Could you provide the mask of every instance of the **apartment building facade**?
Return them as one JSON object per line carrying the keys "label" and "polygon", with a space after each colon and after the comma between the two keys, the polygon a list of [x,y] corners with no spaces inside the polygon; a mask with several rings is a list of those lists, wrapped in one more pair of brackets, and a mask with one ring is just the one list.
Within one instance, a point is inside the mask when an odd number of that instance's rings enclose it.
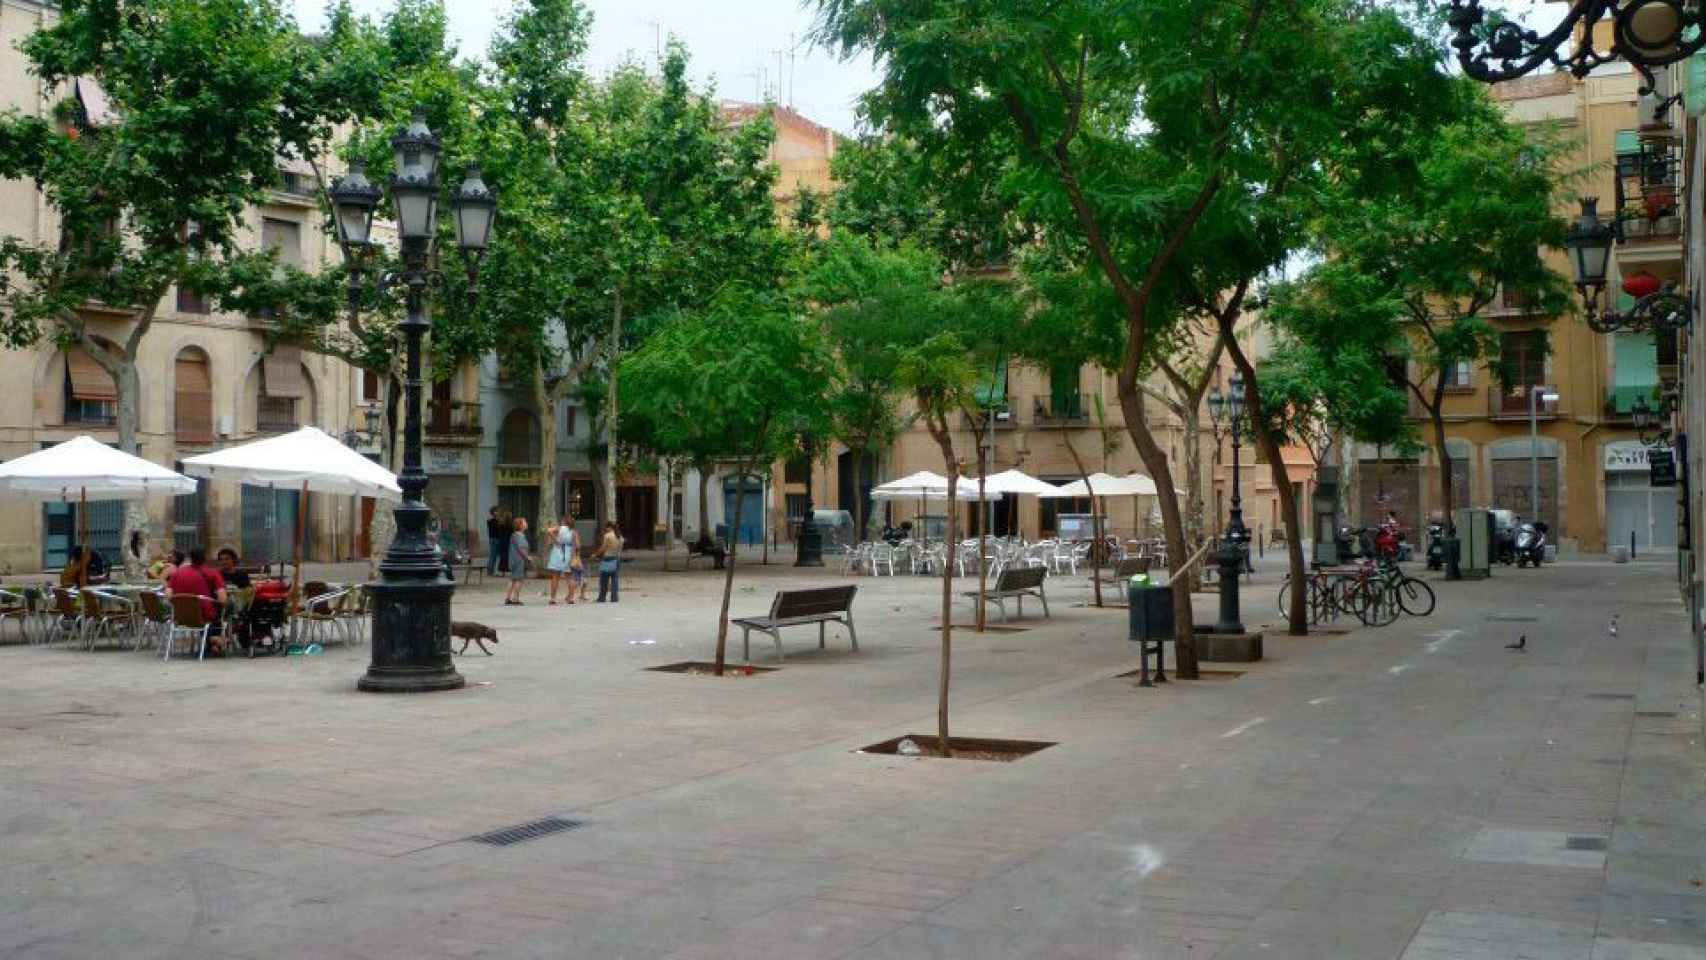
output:
{"label": "apartment building facade", "polygon": [[[1447,372],[1444,412],[1454,505],[1502,507],[1547,521],[1558,544],[1587,552],[1603,552],[1609,544],[1635,544],[1637,551],[1677,549],[1675,491],[1648,484],[1646,453],[1631,416],[1638,401],[1652,402],[1663,373],[1675,377],[1675,344],[1660,344],[1648,333],[1595,333],[1577,315],[1543,316],[1504,291],[1486,314],[1498,329],[1505,378],[1480,364],[1464,363]],[[1546,74],[1495,85],[1492,95],[1516,122],[1553,125],[1580,147],[1570,166],[1583,171],[1578,193],[1601,198],[1601,211],[1623,224],[1624,240],[1616,249],[1608,285],[1613,290],[1681,279],[1682,234],[1678,192],[1681,140],[1670,122],[1643,124],[1637,114],[1637,75],[1608,68],[1580,81],[1566,74]],[[1355,512],[1364,524],[1395,510],[1406,524],[1419,528],[1439,513],[1444,499],[1431,427],[1418,403],[1410,410],[1430,448],[1415,458],[1367,445],[1355,448]],[[1574,274],[1562,250],[1547,255],[1554,269],[1568,278]],[[1616,305],[1629,306],[1634,297],[1618,292]],[[1535,401],[1534,436],[1531,442],[1530,400]]]}
{"label": "apartment building facade", "polygon": [[[221,312],[193,290],[170,290],[140,348],[140,455],[167,467],[197,453],[310,424],[378,452],[358,411],[362,386],[358,372],[338,361],[285,346],[267,349],[265,319]],[[312,497],[304,507],[297,492],[204,482],[198,494],[147,502],[149,547],[231,544],[255,561],[286,556],[298,509],[307,509],[310,556],[327,559],[354,553],[360,504],[346,498]],[[116,391],[112,378],[81,349],[44,342],[28,349],[0,351],[0,370],[18,389],[0,392],[0,457],[10,458],[84,434],[116,444]],[[38,116],[51,115],[55,104],[72,97],[89,124],[99,125],[109,108],[99,87],[84,79],[49,88],[32,75],[15,43],[55,17],[53,5],[29,0],[0,0],[0,108]],[[248,210],[242,243],[277,250],[282,261],[307,267],[338,255],[318,226],[319,215],[307,167],[281,159],[279,186]],[[76,504],[50,504],[0,512],[0,569],[18,573],[61,566],[79,528]],[[33,183],[0,180],[0,234],[50,243],[58,234],[57,216]],[[118,557],[123,503],[90,503],[88,525],[94,546],[109,557]],[[90,303],[83,311],[95,335],[119,343],[132,329],[129,317]]]}

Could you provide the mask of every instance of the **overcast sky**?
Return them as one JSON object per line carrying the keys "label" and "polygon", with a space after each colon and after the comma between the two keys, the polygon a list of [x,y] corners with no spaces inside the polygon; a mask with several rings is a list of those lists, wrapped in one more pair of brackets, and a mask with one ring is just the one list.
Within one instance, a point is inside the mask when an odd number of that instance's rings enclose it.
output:
{"label": "overcast sky", "polygon": [[[584,0],[594,16],[588,66],[599,74],[631,55],[648,60],[654,56],[660,37],[676,36],[690,48],[694,80],[702,84],[714,80],[719,98],[751,101],[762,92],[845,134],[855,131],[855,99],[877,81],[869,62],[846,63],[808,42],[814,13],[792,0]],[[481,55],[499,19],[510,7],[505,0],[445,0],[452,28],[464,56]],[[324,0],[293,0],[301,27],[313,31],[323,22]],[[354,0],[358,11],[376,15],[392,5],[388,0]]]}

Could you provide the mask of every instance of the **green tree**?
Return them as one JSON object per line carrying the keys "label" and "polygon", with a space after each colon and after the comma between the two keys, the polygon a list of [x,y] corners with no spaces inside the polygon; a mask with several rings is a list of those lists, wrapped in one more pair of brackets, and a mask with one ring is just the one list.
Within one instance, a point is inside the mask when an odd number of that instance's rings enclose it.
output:
{"label": "green tree", "polygon": [[[929,152],[958,158],[986,152],[1013,160],[1006,182],[1047,234],[1071,234],[1111,288],[1125,330],[1117,377],[1124,423],[1147,470],[1162,491],[1175,488],[1171,466],[1143,416],[1141,383],[1154,341],[1185,311],[1185,278],[1228,274],[1216,261],[1258,259],[1261,253],[1228,245],[1224,231],[1199,231],[1213,208],[1256,201],[1295,138],[1320,135],[1341,118],[1322,115],[1315,106],[1333,101],[1347,65],[1335,33],[1353,6],[1345,0],[1310,0],[1273,9],[1263,0],[1197,4],[1168,0],[1070,0],[1041,7],[1024,0],[820,0],[821,37],[846,51],[872,54],[885,74],[882,87],[866,98],[865,111],[884,130],[915,139]],[[1175,591],[1180,673],[1195,676],[1196,660],[1188,593]],[[1188,560],[1182,514],[1174,497],[1160,497],[1170,555],[1179,566]]]}
{"label": "green tree", "polygon": [[[835,378],[833,355],[818,325],[799,317],[791,300],[775,292],[730,285],[701,310],[672,312],[660,320],[657,328],[621,365],[624,405],[644,423],[658,451],[691,458],[713,452],[731,462],[741,478],[795,451],[801,435],[820,435],[826,428],[823,397]],[[730,601],[739,548],[737,536],[730,542],[717,630],[715,672],[720,676],[724,669]],[[733,525],[738,530],[742,497],[737,499]]]}
{"label": "green tree", "polygon": [[1404,384],[1426,412],[1439,465],[1442,505],[1448,530],[1452,522],[1451,460],[1444,425],[1445,395],[1459,364],[1487,366],[1502,383],[1509,374],[1502,362],[1499,330],[1486,316],[1502,294],[1537,316],[1557,316],[1570,310],[1569,284],[1545,260],[1546,250],[1560,250],[1569,224],[1559,213],[1572,178],[1564,165],[1573,147],[1550,130],[1525,129],[1507,120],[1483,92],[1473,89],[1459,118],[1432,137],[1410,139],[1394,164],[1414,175],[1374,190],[1354,181],[1338,185],[1323,220],[1322,241],[1331,258],[1306,279],[1316,287],[1313,303],[1319,315],[1354,315],[1362,322],[1385,322],[1393,355],[1404,360]]}
{"label": "green tree", "polygon": [[[137,454],[141,372],[136,361],[164,296],[173,286],[212,287],[236,252],[248,207],[276,182],[297,33],[290,19],[273,0],[145,0],[119,5],[91,0],[63,0],[54,19],[19,43],[32,73],[50,90],[75,80],[77,93],[55,103],[50,116],[0,116],[0,178],[32,180],[56,216],[57,236],[0,236],[1,342],[21,348],[47,340],[81,348],[113,379],[116,391],[116,425],[120,449]],[[147,521],[138,509],[127,510],[124,535]]]}

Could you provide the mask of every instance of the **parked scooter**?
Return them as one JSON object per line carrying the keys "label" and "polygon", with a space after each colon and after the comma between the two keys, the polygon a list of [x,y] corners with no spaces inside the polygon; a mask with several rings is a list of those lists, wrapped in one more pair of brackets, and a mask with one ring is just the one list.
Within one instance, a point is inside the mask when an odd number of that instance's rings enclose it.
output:
{"label": "parked scooter", "polygon": [[1502,564],[1511,565],[1516,561],[1516,535],[1518,522],[1513,511],[1495,509],[1490,512],[1494,522],[1493,541],[1493,557]]}
{"label": "parked scooter", "polygon": [[1443,523],[1439,521],[1434,521],[1429,524],[1427,532],[1428,542],[1426,557],[1426,566],[1428,570],[1439,570],[1443,568],[1444,562],[1444,548],[1445,528]]}
{"label": "parked scooter", "polygon": [[1541,566],[1544,560],[1548,528],[1544,522],[1531,522],[1525,521],[1518,524],[1514,536],[1514,553],[1516,566],[1520,568],[1530,563],[1537,568]]}

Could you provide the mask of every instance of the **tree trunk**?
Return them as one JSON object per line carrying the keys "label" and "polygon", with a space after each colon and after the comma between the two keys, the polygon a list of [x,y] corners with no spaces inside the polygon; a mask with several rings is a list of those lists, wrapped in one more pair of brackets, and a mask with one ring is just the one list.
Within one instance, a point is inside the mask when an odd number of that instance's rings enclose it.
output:
{"label": "tree trunk", "polygon": [[[1186,530],[1187,539],[1193,550],[1206,539],[1206,507],[1204,467],[1200,449],[1201,431],[1200,415],[1197,403],[1183,405],[1182,418],[1184,438],[1186,480],[1188,489],[1187,497]],[[1201,587],[1200,566],[1192,568],[1187,577],[1189,588],[1194,591]]]}
{"label": "tree trunk", "polygon": [[[728,618],[739,538],[737,533],[731,536],[726,556],[725,579],[719,617],[714,666],[714,675],[723,676],[728,628]],[[741,518],[744,495],[736,495],[732,530],[738,531]],[[740,479],[742,493],[744,493],[744,478],[755,468],[743,461],[737,475]]]}
{"label": "tree trunk", "polygon": [[1104,606],[1098,565],[1095,559],[1101,548],[1101,514],[1098,500],[1092,487],[1087,469],[1072,440],[1070,430],[1064,419],[1060,425],[1062,441],[1072,459],[1081,479],[1084,483],[1091,503],[1093,536],[1095,541],[1092,553],[1092,578],[1094,601],[1095,607],[1100,608]]}
{"label": "tree trunk", "polygon": [[853,516],[854,526],[852,547],[868,538],[868,533],[865,528],[866,519],[864,510],[865,504],[862,481],[863,477],[864,448],[849,448],[848,455],[853,471]]}
{"label": "tree trunk", "polygon": [[[1441,502],[1443,513],[1443,523],[1447,536],[1456,536],[1452,519],[1453,498],[1452,481],[1452,462],[1447,445],[1444,423],[1440,405],[1436,402],[1435,406],[1429,411],[1435,435],[1435,442],[1440,466]],[[1421,518],[1411,520],[1413,529],[1420,528]]]}
{"label": "tree trunk", "polygon": [[606,453],[604,467],[600,474],[603,491],[603,510],[605,523],[616,523],[616,497],[615,468],[617,453],[619,417],[618,402],[618,360],[621,355],[621,339],[624,303],[620,286],[617,286],[614,299],[611,340],[609,350],[607,400],[605,415],[606,437]]}
{"label": "tree trunk", "polygon": [[673,505],[677,482],[675,467],[675,461],[665,458],[661,462],[667,483],[666,499],[664,505],[663,570],[667,572],[671,571],[671,549],[673,537],[673,524],[674,516]]}
{"label": "tree trunk", "polygon": [[952,621],[953,560],[957,545],[957,481],[960,475],[959,466],[953,452],[951,439],[944,429],[937,439],[942,449],[949,483],[946,504],[946,545],[942,575],[941,612],[941,638],[938,697],[938,747],[941,757],[951,757],[949,721]]}
{"label": "tree trunk", "polygon": [[1301,636],[1308,634],[1307,590],[1300,588],[1306,581],[1306,570],[1301,541],[1301,524],[1279,443],[1263,411],[1255,369],[1232,334],[1232,323],[1223,322],[1223,331],[1230,355],[1244,377],[1247,415],[1258,443],[1269,462],[1272,480],[1279,495],[1281,513],[1287,534],[1289,568],[1291,583],[1299,586],[1289,591],[1288,627],[1290,635]]}
{"label": "tree trunk", "polygon": [[988,539],[989,513],[986,497],[986,469],[981,434],[978,438],[979,459],[978,491],[979,495],[975,508],[979,514],[978,591],[976,607],[975,630],[980,634],[984,632],[986,627],[986,602],[984,594],[987,588],[988,565],[986,560]]}
{"label": "tree trunk", "polygon": [[709,488],[711,481],[711,465],[707,463],[701,463],[695,467],[699,477],[698,496],[698,516],[699,538],[702,543],[713,543],[713,533],[709,521]]}
{"label": "tree trunk", "polygon": [[544,532],[550,523],[558,519],[557,449],[558,397],[545,384],[543,371],[535,369],[533,379],[533,399],[540,416],[542,427],[541,435],[542,439],[540,465],[541,473],[538,486],[538,517],[540,530],[536,537],[536,551],[539,555],[541,570],[546,567],[545,561],[554,544],[547,544]]}
{"label": "tree trunk", "polygon": [[1195,646],[1191,592],[1176,574],[1189,557],[1189,546],[1185,539],[1182,514],[1177,499],[1170,466],[1165,453],[1156,442],[1147,422],[1143,397],[1134,372],[1128,375],[1122,371],[1118,384],[1118,395],[1127,430],[1133,441],[1142,462],[1157,485],[1169,560],[1174,609],[1176,657],[1176,674],[1183,679],[1196,679],[1198,675],[1197,651]]}

